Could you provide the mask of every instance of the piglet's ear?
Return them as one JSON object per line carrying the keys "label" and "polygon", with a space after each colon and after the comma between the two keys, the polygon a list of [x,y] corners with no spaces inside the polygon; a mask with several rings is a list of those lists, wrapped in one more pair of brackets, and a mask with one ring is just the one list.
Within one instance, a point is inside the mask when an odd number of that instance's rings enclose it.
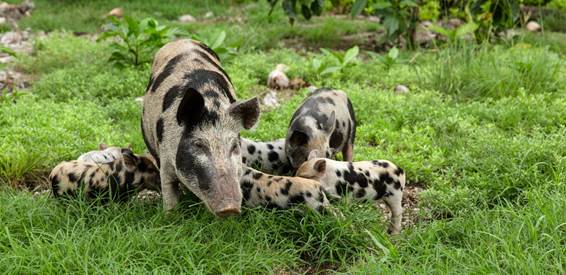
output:
{"label": "piglet's ear", "polygon": [[129,149],[125,148],[121,150],[122,155],[124,160],[124,164],[128,166],[135,166],[137,163],[138,159],[136,155]]}
{"label": "piglet's ear", "polygon": [[324,174],[326,171],[326,160],[322,159],[317,161],[316,161],[313,167],[315,171],[319,174]]}
{"label": "piglet's ear", "polygon": [[310,151],[309,155],[308,156],[308,160],[310,160],[318,157],[319,152],[317,152],[319,151],[315,149],[315,150]]}
{"label": "piglet's ear", "polygon": [[98,146],[99,150],[104,150],[108,148],[108,147],[109,146],[104,143],[100,143]]}
{"label": "piglet's ear", "polygon": [[257,123],[260,113],[259,101],[256,96],[254,98],[241,102],[235,102],[229,107],[228,112],[231,116],[240,121],[241,124],[244,129],[249,129],[253,127]]}

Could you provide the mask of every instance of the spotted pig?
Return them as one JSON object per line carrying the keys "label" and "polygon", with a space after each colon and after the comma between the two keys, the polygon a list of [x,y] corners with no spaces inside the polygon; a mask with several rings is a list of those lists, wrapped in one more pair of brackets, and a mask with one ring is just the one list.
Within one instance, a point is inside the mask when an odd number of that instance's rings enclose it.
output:
{"label": "spotted pig", "polygon": [[49,176],[49,178],[54,196],[59,197],[65,195],[76,195],[80,188],[87,199],[92,199],[98,197],[103,201],[110,199],[121,201],[127,199],[134,193],[143,189],[160,190],[160,186],[159,173],[157,168],[148,156],[137,156],[130,150],[125,148],[121,150],[121,156],[113,161],[104,163],[97,163],[75,160],[61,163],[54,168]]}
{"label": "spotted pig", "polygon": [[319,212],[326,208],[330,205],[324,193],[324,191],[320,183],[314,180],[296,177],[278,176],[270,175],[248,167],[244,167],[244,173],[240,181],[240,185],[242,190],[245,205],[250,207],[261,206],[272,208],[285,209],[295,205],[304,203],[310,208]]}
{"label": "spotted pig", "polygon": [[242,161],[246,166],[255,168],[264,172],[271,173],[278,175],[282,175],[290,173],[292,170],[284,149],[285,139],[280,139],[267,142],[255,141],[241,137],[242,157]]}
{"label": "spotted pig", "polygon": [[145,143],[160,167],[160,172],[164,210],[171,210],[179,203],[180,183],[201,199],[211,212],[221,217],[238,214],[242,203],[242,196],[238,181],[242,174],[239,133],[242,128],[248,129],[254,126],[259,116],[259,101],[255,98],[242,102],[236,101],[234,88],[229,77],[222,68],[217,54],[204,44],[191,40],[179,40],[167,44],[156,53],[152,67],[151,77],[144,98],[142,121],[142,131]]}
{"label": "spotted pig", "polygon": [[356,121],[353,107],[345,92],[338,90],[333,90],[325,88],[314,90],[305,100],[292,117],[285,141],[285,150],[293,168],[298,168],[302,162],[306,161],[308,155],[312,150],[320,153],[317,157],[322,157],[333,158],[338,151],[342,151],[343,157],[346,161],[352,161],[353,157],[353,147],[356,129]]}
{"label": "spotted pig", "polygon": [[395,234],[400,231],[403,208],[402,207],[402,199],[405,182],[405,175],[402,169],[398,167],[390,161],[382,160],[351,162],[344,162],[321,158],[316,157],[316,153],[309,154],[309,160],[301,165],[297,171],[296,176],[319,181],[324,186],[326,196],[339,198],[348,194],[361,201],[374,201],[383,199],[392,213],[391,220],[388,232]]}

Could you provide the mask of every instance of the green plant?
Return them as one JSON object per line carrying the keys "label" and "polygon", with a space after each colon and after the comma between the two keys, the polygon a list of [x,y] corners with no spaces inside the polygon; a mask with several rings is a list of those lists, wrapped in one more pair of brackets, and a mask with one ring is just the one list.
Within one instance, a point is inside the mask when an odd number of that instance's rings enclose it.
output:
{"label": "green plant", "polygon": [[[374,12],[383,18],[383,26],[385,27],[386,33],[385,39],[389,41],[397,40],[398,43],[401,37],[404,38],[410,48],[415,47],[414,38],[414,34],[416,30],[416,26],[418,19],[418,6],[416,1],[410,0],[381,0],[371,4],[371,8],[376,11]],[[356,0],[352,8],[352,16],[357,16],[369,2],[366,0]]]}
{"label": "green plant", "polygon": [[566,0],[553,0],[548,3],[548,7],[550,7],[562,10],[566,10]]}
{"label": "green plant", "polygon": [[138,21],[126,15],[122,21],[111,16],[111,23],[107,25],[108,30],[102,33],[97,41],[102,41],[110,38],[114,38],[118,41],[111,42],[110,47],[113,50],[109,60],[121,66],[128,64],[137,65],[150,62],[155,51],[168,42],[174,37],[177,31],[176,29],[161,25],[153,18],[146,18]]}
{"label": "green plant", "polygon": [[315,72],[318,76],[322,76],[330,74],[341,71],[347,67],[355,61],[359,53],[359,49],[356,45],[345,52],[339,51],[334,51],[326,49],[320,49],[323,54],[323,58],[318,58],[316,57],[312,59],[311,65]]}
{"label": "green plant", "polygon": [[455,44],[461,39],[465,38],[469,34],[473,35],[475,30],[478,28],[478,25],[472,22],[467,23],[452,29],[446,28],[439,25],[433,25],[429,27],[430,30],[446,37],[450,45],[451,44]]}
{"label": "green plant", "polygon": [[[314,15],[319,16],[322,12],[324,0],[282,0],[281,6],[288,17],[291,24],[293,24],[298,17],[298,11],[300,8],[300,12],[304,18],[308,20]],[[280,0],[267,0],[271,7],[269,12],[269,16],[271,14],[279,1]]]}
{"label": "green plant", "polygon": [[514,0],[477,0],[469,3],[466,7],[466,11],[470,20],[477,24],[478,26],[475,31],[475,37],[479,42],[486,41],[492,38],[494,35],[512,27],[520,21],[520,9],[518,1]]}
{"label": "green plant", "polygon": [[429,0],[422,2],[419,6],[419,18],[420,20],[424,20],[437,21],[440,16],[440,2],[437,0]]}
{"label": "green plant", "polygon": [[379,55],[379,54],[373,52],[369,52],[370,55],[380,61],[384,66],[387,71],[388,71],[394,66],[401,63],[401,59],[399,57],[399,52],[398,48],[394,47],[389,50],[387,54],[383,55]]}
{"label": "green plant", "polygon": [[193,39],[198,40],[202,42],[212,49],[216,54],[218,54],[223,61],[230,58],[236,54],[237,50],[236,48],[227,46],[225,42],[226,36],[226,31],[221,31],[215,36],[200,36],[196,34],[192,36]]}

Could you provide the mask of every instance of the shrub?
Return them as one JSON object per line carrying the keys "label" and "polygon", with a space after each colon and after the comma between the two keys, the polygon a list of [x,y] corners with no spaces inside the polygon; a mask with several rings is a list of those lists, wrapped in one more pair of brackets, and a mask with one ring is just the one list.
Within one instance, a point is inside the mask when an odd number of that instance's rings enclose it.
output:
{"label": "shrub", "polygon": [[549,8],[550,7],[555,8],[562,10],[566,10],[566,0],[553,0],[548,3]]}
{"label": "shrub", "polygon": [[122,66],[127,64],[138,65],[150,62],[153,57],[153,53],[172,39],[175,35],[177,31],[167,26],[159,25],[155,19],[151,18],[146,18],[140,21],[134,19],[127,16],[125,16],[123,20],[119,20],[113,17],[111,18],[112,22],[108,25],[108,30],[102,33],[98,40],[99,41],[111,38],[115,38],[119,41],[111,42],[110,46],[112,50],[110,61]]}

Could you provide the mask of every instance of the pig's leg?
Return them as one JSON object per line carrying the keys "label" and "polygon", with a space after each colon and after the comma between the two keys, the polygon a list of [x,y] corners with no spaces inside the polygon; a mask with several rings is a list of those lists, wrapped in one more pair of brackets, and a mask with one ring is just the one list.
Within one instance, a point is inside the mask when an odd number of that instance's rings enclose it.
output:
{"label": "pig's leg", "polygon": [[391,219],[388,231],[389,234],[399,234],[401,227],[401,223],[403,210],[402,205],[402,197],[403,193],[402,192],[395,192],[391,195],[385,198],[384,200],[388,206],[391,212]]}
{"label": "pig's leg", "polygon": [[175,208],[179,201],[180,197],[180,190],[178,181],[175,176],[171,177],[170,175],[176,175],[174,174],[167,173],[168,168],[166,170],[164,166],[160,171],[161,185],[162,189],[163,205],[165,211],[170,211]]}
{"label": "pig's leg", "polygon": [[353,161],[353,144],[351,143],[349,143],[345,145],[342,151],[342,153],[344,161],[351,162]]}

